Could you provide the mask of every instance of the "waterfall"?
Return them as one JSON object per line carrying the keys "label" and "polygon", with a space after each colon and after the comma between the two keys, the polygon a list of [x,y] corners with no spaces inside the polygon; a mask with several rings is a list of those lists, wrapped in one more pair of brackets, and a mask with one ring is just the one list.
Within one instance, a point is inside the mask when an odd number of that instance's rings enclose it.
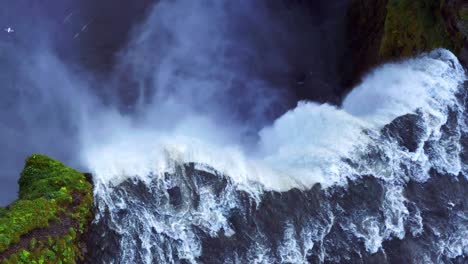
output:
{"label": "waterfall", "polygon": [[[398,240],[420,248],[411,255],[413,260],[444,261],[463,256],[468,248],[468,226],[463,192],[446,194],[446,190],[430,194],[420,188],[435,188],[442,182],[447,189],[467,188],[465,150],[466,126],[465,121],[466,75],[456,57],[447,50],[436,50],[413,59],[381,66],[368,75],[346,98],[342,107],[304,101],[259,131],[259,141],[254,150],[230,143],[207,142],[185,129],[176,129],[169,132],[153,131],[147,127],[128,126],[108,131],[109,140],[84,145],[83,157],[95,175],[96,219],[94,224],[96,249],[94,260],[112,263],[258,263],[305,263],[317,261],[341,262],[357,258],[397,259],[402,256],[394,253]],[[434,222],[437,216],[426,211],[427,201],[432,194],[439,198],[432,207],[442,207],[448,218],[446,223]],[[207,134],[216,129],[216,124],[199,122],[198,130],[207,124]]]}

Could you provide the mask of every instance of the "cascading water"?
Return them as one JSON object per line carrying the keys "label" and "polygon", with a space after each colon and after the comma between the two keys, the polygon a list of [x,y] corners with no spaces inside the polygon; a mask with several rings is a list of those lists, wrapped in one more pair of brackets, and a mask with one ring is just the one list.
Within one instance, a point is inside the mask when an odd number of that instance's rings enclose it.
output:
{"label": "cascading water", "polygon": [[[304,101],[286,112],[300,97],[336,101],[339,78],[348,79],[336,72],[343,56],[345,17],[348,1],[337,0],[295,5],[296,1],[230,1],[207,0],[145,1],[134,5],[129,1],[102,17],[114,0],[97,4],[92,1],[57,1],[48,3],[9,2],[1,21],[15,27],[15,32],[5,32],[0,40],[2,72],[1,122],[2,153],[2,193],[14,193],[12,175],[17,175],[25,156],[33,152],[45,153],[94,175],[95,217],[88,239],[87,263],[466,263],[468,252],[468,135],[466,106],[468,102],[466,73],[454,55],[442,48],[409,60],[382,65],[366,76],[362,83],[351,91],[340,106]],[[106,53],[99,60],[95,53]],[[110,30],[104,27],[106,23],[113,24]]]}
{"label": "cascading water", "polygon": [[[463,263],[468,252],[467,178],[467,144],[466,107],[467,89],[465,72],[454,55],[445,50],[436,50],[414,59],[380,66],[346,97],[341,108],[325,104],[302,102],[259,132],[259,141],[254,151],[245,151],[241,145],[209,143],[189,132],[182,126],[168,134],[130,125],[108,130],[108,139],[97,144],[84,144],[83,157],[95,178],[96,217],[91,240],[95,245],[89,263],[303,263],[422,262]],[[199,122],[201,130],[218,129],[214,124]]]}

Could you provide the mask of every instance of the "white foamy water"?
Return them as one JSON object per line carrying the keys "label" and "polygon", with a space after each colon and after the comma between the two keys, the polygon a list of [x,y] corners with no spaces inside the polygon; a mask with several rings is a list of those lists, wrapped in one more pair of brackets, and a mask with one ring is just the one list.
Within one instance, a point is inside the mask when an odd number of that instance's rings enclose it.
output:
{"label": "white foamy water", "polygon": [[[187,120],[173,120],[177,125],[173,130],[161,131],[142,125],[136,126],[115,114],[107,120],[105,116],[97,121],[107,128],[104,138],[98,142],[91,136],[86,137],[83,146],[87,146],[82,153],[84,161],[95,174],[97,180],[105,184],[109,182],[115,185],[130,177],[138,177],[145,181],[147,176],[157,177],[173,168],[174,163],[182,163],[193,162],[206,165],[232,178],[241,187],[248,187],[250,182],[258,182],[266,189],[284,191],[295,187],[303,189],[308,188],[317,183],[327,186],[342,182],[345,177],[359,172],[349,166],[343,159],[356,159],[371,144],[379,129],[396,117],[418,110],[424,114],[427,137],[437,138],[440,127],[447,120],[447,107],[456,104],[455,94],[460,84],[465,78],[464,71],[454,55],[445,50],[437,50],[428,55],[398,63],[381,66],[364,79],[363,83],[357,87],[348,95],[341,108],[325,104],[320,105],[312,102],[303,102],[276,120],[271,126],[263,128],[259,133],[260,139],[255,151],[245,152],[243,146],[229,141],[215,140],[224,129],[204,118],[191,118]],[[427,161],[420,152],[409,158]]]}
{"label": "white foamy water", "polygon": [[[221,232],[228,237],[236,234],[229,220],[230,212],[239,206],[237,190],[247,191],[258,205],[265,190],[286,191],[295,188],[306,190],[318,182],[324,187],[347,184],[347,179],[354,179],[363,175],[372,175],[385,183],[384,197],[380,209],[383,213],[381,217],[375,214],[352,216],[338,223],[342,229],[363,243],[364,248],[371,253],[379,252],[385,240],[405,237],[408,221],[417,222],[411,231],[413,235],[421,234],[422,217],[419,212],[411,217],[403,190],[407,180],[426,181],[429,177],[429,169],[433,168],[442,173],[458,174],[462,169],[460,158],[460,136],[465,124],[459,123],[448,136],[441,132],[441,127],[448,122],[449,110],[455,111],[456,119],[461,120],[462,108],[456,96],[465,78],[465,73],[455,56],[446,50],[436,50],[429,54],[398,63],[383,65],[370,74],[347,96],[342,108],[326,104],[302,102],[260,131],[258,143],[247,148],[226,134],[232,132],[208,117],[191,115],[180,120],[174,120],[169,129],[161,129],[151,120],[136,123],[113,112],[95,116],[90,128],[99,124],[103,129],[97,133],[84,135],[82,158],[94,174],[98,211],[103,212],[109,209],[113,227],[121,236],[121,262],[129,261],[139,255],[144,263],[151,263],[154,256],[160,256],[162,262],[178,262],[174,255],[195,264],[202,253],[202,242],[193,226],[215,238]],[[255,234],[256,248],[248,248],[246,260],[256,263],[265,263],[276,259],[295,263],[306,262],[315,244],[319,249],[319,260],[325,260],[327,250],[322,241],[333,225],[335,217],[330,210],[324,223],[302,223],[301,232],[295,233],[296,226],[286,223],[282,240],[275,253],[261,234]],[[411,152],[380,132],[382,128],[396,118],[407,114],[418,115],[422,132],[416,151]],[[227,176],[230,181],[220,194],[215,194],[211,186],[187,184],[185,173],[179,165],[191,162],[196,163],[195,169],[209,172],[218,177]],[[129,179],[143,182],[156,200],[149,203],[131,195],[114,193],[118,185]],[[467,247],[458,237],[449,241],[442,239],[438,242],[445,255],[455,257]],[[167,202],[168,190],[174,187],[180,187],[183,204],[175,207]],[[135,231],[142,241],[142,252],[134,242]],[[152,117],[158,117],[157,108],[151,108]],[[105,217],[103,213],[96,215],[96,222]],[[121,210],[131,212],[123,218],[120,214]],[[178,177],[169,179],[166,172]],[[429,152],[424,149],[424,143],[431,148]],[[194,190],[198,196],[195,203]]]}
{"label": "white foamy water", "polygon": [[352,90],[343,103],[343,109],[350,114],[378,127],[385,125],[397,117],[412,112],[417,109],[421,109],[425,113],[442,119],[446,119],[446,107],[455,103],[455,94],[459,85],[465,78],[465,72],[455,56],[446,50],[436,50],[428,56],[424,56],[397,63],[387,64],[379,67],[369,74],[362,83]]}

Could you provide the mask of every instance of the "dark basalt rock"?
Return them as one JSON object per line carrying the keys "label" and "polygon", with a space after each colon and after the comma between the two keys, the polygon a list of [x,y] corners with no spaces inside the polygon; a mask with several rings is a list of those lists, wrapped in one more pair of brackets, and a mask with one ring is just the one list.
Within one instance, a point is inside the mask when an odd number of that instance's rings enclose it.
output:
{"label": "dark basalt rock", "polygon": [[[432,259],[436,259],[441,263],[466,263],[466,258],[461,256],[453,259],[438,256],[436,252],[432,251],[433,243],[440,236],[445,236],[458,232],[458,226],[468,226],[468,220],[462,215],[468,211],[468,201],[466,198],[468,194],[468,182],[465,176],[454,177],[450,175],[441,175],[432,170],[431,177],[427,182],[423,184],[411,181],[405,190],[405,195],[410,202],[421,211],[423,222],[424,232],[416,236],[408,235],[402,240],[396,239],[385,241],[383,244],[387,256],[396,263],[414,263],[414,259],[421,259],[422,253],[429,253]],[[445,231],[439,234],[438,231]]]}
{"label": "dark basalt rock", "polygon": [[[266,192],[258,205],[247,192],[237,191],[238,205],[230,211],[228,222],[235,233],[227,236],[222,229],[215,237],[201,229],[193,227],[202,241],[202,254],[197,260],[201,263],[218,263],[244,256],[249,248],[254,247],[256,242],[260,242],[273,252],[283,244],[285,228],[290,227],[297,238],[300,233],[309,229],[323,231],[323,240],[315,242],[308,258],[309,262],[341,263],[345,260],[349,263],[395,263],[399,261],[410,263],[436,248],[433,228],[449,231],[461,223],[455,221],[467,221],[455,215],[468,209],[468,205],[464,198],[468,193],[468,184],[464,177],[453,178],[447,175],[439,175],[433,172],[433,177],[427,183],[410,182],[405,190],[411,219],[420,210],[423,218],[424,234],[413,234],[409,228],[404,239],[393,238],[383,243],[383,249],[371,255],[364,247],[363,241],[350,234],[346,226],[350,223],[354,223],[357,229],[365,233],[365,219],[372,218],[383,224],[382,204],[387,190],[383,182],[371,176],[348,182],[348,186],[324,190],[318,185],[309,190],[292,189],[286,192]],[[90,257],[89,263],[103,263],[116,258],[120,253],[118,244],[119,236],[108,227],[113,225],[107,215],[93,227],[94,239],[89,242],[97,248]],[[211,184],[217,185],[225,181],[232,185],[229,179],[202,171],[198,171],[188,164],[185,169],[188,180],[199,181],[206,176],[210,179]],[[121,185],[127,193],[137,193],[134,188],[141,190],[140,183],[129,181]],[[463,258],[449,259],[444,257],[445,263],[462,263]],[[182,188],[172,188],[167,192],[180,193]],[[172,257],[181,263],[185,262],[174,254]],[[447,206],[448,201],[455,204],[452,208]],[[431,259],[437,259],[436,255],[432,254]],[[276,254],[277,261],[282,257]],[[180,203],[171,203],[176,207]],[[415,220],[414,226],[420,224]],[[190,204],[191,200],[183,200]],[[447,197],[447,190],[451,194]]]}
{"label": "dark basalt rock", "polygon": [[183,203],[182,198],[182,194],[180,188],[176,186],[176,187],[171,188],[167,190],[169,195],[170,200],[170,204],[174,206],[178,206],[182,204]]}
{"label": "dark basalt rock", "polygon": [[425,130],[421,123],[421,118],[416,114],[408,114],[397,118],[387,125],[382,129],[382,134],[394,140],[401,146],[407,149],[408,151],[413,152],[415,151],[422,140]]}

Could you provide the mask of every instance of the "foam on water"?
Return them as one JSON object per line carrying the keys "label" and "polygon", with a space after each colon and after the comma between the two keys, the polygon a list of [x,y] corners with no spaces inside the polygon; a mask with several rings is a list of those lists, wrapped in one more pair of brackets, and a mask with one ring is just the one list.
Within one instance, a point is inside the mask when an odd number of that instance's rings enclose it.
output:
{"label": "foam on water", "polygon": [[[194,227],[214,237],[222,233],[228,238],[235,234],[228,219],[230,212],[239,206],[238,191],[246,191],[258,205],[261,201],[263,192],[270,190],[284,192],[294,188],[306,190],[318,182],[324,187],[347,184],[348,179],[352,180],[364,175],[372,175],[385,183],[384,195],[380,209],[383,214],[355,215],[340,220],[339,226],[363,243],[368,252],[375,253],[380,250],[384,241],[394,238],[404,239],[408,224],[412,235],[422,233],[422,218],[418,208],[411,214],[403,189],[408,180],[425,181],[430,177],[429,170],[433,168],[442,173],[457,175],[462,169],[460,139],[463,127],[462,121],[463,109],[456,97],[466,74],[454,55],[445,50],[436,50],[428,54],[407,61],[380,66],[348,95],[341,108],[327,104],[301,102],[270,125],[259,131],[259,141],[255,147],[239,144],[230,137],[223,137],[223,128],[206,116],[190,116],[174,122],[170,129],[158,129],[151,125],[138,125],[112,111],[88,120],[100,124],[104,130],[83,136],[83,159],[95,176],[95,191],[98,209],[97,222],[107,210],[113,220],[114,230],[121,235],[122,261],[130,260],[138,254],[144,263],[150,263],[155,255],[167,258],[160,261],[177,262],[172,256],[195,263],[202,253],[202,243]],[[299,227],[286,223],[283,237],[277,252],[273,252],[260,236],[256,240],[257,246],[248,250],[246,259],[255,263],[265,263],[277,259],[287,262],[307,262],[314,245],[318,245],[319,260],[325,260],[326,251],[323,240],[333,226],[334,217],[332,212],[323,223],[304,223]],[[408,114],[416,116],[421,130],[415,151],[410,151],[381,130],[396,118]],[[214,194],[211,186],[189,184],[181,165],[194,162],[196,169],[230,179],[221,194]],[[144,183],[156,201],[149,205],[127,195],[123,200],[119,199],[119,185],[129,181]],[[439,241],[442,255],[457,256],[466,251],[466,239],[456,237]],[[175,187],[181,189],[183,204],[175,207],[167,203],[168,190]],[[132,231],[140,235],[143,252],[137,252]],[[232,262],[243,262],[243,256],[237,256]],[[130,211],[130,215],[121,217],[121,210]],[[442,132],[448,125],[450,132]],[[178,177],[167,178],[168,173]],[[176,242],[167,244],[168,239]]]}
{"label": "foam on water", "polygon": [[464,69],[453,54],[445,50],[435,50],[429,55],[407,60],[402,62],[383,65],[376,69],[366,77],[362,83],[352,90],[343,103],[343,110],[378,127],[387,124],[395,118],[414,111],[419,108],[425,113],[441,119],[446,119],[446,107],[456,102],[455,94],[459,85],[465,78]]}
{"label": "foam on water", "polygon": [[[205,117],[189,118],[182,120],[173,120],[177,124],[173,130],[163,131],[143,126],[134,126],[114,113],[110,119],[103,118],[98,121],[102,127],[106,127],[105,139],[96,142],[96,138],[88,136],[84,138],[82,157],[88,166],[96,175],[98,181],[111,182],[115,185],[129,177],[139,177],[143,179],[149,175],[159,175],[170,170],[175,163],[193,162],[207,165],[229,176],[241,186],[249,186],[250,182],[258,182],[267,189],[283,191],[293,188],[309,188],[317,183],[327,186],[342,182],[345,177],[357,173],[342,159],[353,159],[366,149],[379,129],[396,117],[418,111],[422,112],[427,136],[438,140],[440,127],[448,120],[447,108],[457,103],[455,94],[459,85],[465,78],[464,71],[454,55],[445,50],[437,50],[428,55],[400,63],[384,65],[376,70],[347,96],[342,109],[326,104],[321,105],[310,102],[302,102],[294,109],[283,115],[270,126],[259,131],[260,140],[255,151],[246,152],[244,147],[231,141],[216,140],[216,135],[224,129]],[[453,164],[442,163],[446,170],[455,173],[461,169],[454,153]],[[419,152],[410,158],[424,160]],[[402,158],[397,154],[396,159]]]}

